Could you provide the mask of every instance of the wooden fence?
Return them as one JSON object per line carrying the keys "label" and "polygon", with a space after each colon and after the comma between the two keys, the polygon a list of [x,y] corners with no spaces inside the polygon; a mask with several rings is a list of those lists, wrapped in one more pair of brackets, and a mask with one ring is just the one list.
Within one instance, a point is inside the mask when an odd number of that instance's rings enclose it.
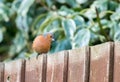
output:
{"label": "wooden fence", "polygon": [[90,47],[84,47],[79,49],[64,51],[49,55],[45,54],[37,56],[39,57],[28,59],[30,60],[19,60],[6,63],[0,63],[0,82],[120,82],[120,44],[119,42],[111,43],[113,42],[108,42],[106,43]]}

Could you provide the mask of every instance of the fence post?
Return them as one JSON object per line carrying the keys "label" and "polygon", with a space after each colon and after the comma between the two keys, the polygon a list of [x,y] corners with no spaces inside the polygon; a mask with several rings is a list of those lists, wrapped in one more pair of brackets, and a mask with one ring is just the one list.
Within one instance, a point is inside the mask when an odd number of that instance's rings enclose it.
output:
{"label": "fence post", "polygon": [[4,82],[4,63],[0,63],[0,82]]}
{"label": "fence post", "polygon": [[[42,55],[44,54],[40,55],[37,57],[36,57],[26,60],[25,74],[25,82],[44,82],[42,81],[43,75],[44,74],[46,73],[43,73],[43,64],[44,56],[46,54]],[[46,64],[47,63],[44,64],[45,66]]]}
{"label": "fence post", "polygon": [[67,51],[63,51],[55,54],[49,55],[47,57],[47,71],[46,78],[47,76],[46,81],[47,82],[66,82],[67,68]]}
{"label": "fence post", "polygon": [[113,82],[113,77],[112,79],[113,75],[112,77],[113,69],[113,43],[109,42],[110,43],[106,43],[94,46],[91,47],[91,52],[90,50],[91,54],[90,52],[91,56],[90,54],[91,57],[90,66],[90,82]]}
{"label": "fence post", "polygon": [[113,82],[120,82],[120,42],[115,42],[114,47],[115,45],[114,50],[114,75],[113,73],[114,77]]}
{"label": "fence post", "polygon": [[[22,60],[16,60],[18,61],[14,61],[6,63],[5,62],[4,76],[4,82],[24,82],[24,77],[25,79],[24,75],[25,71],[24,73],[24,62],[26,61]],[[2,82],[3,82],[3,81],[2,80]]]}
{"label": "fence post", "polygon": [[70,50],[69,51],[69,56],[68,67],[69,65],[68,70],[68,82],[88,82],[88,77],[89,73],[88,75],[89,71],[89,48],[88,47],[84,47],[80,49]]}

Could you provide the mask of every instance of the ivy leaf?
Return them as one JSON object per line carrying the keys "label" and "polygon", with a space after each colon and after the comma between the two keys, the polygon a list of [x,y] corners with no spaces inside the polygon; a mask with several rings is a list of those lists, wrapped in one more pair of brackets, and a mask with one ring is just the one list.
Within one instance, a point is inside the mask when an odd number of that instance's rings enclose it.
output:
{"label": "ivy leaf", "polygon": [[59,15],[64,16],[70,16],[75,13],[74,12],[73,10],[68,8],[64,6],[62,6],[58,12]]}
{"label": "ivy leaf", "polygon": [[114,36],[114,41],[120,41],[120,31],[117,31]]}
{"label": "ivy leaf", "polygon": [[74,21],[75,20],[70,19],[66,19],[62,21],[62,25],[64,29],[66,37],[69,38],[73,38],[74,34],[74,33],[76,30],[76,25]]}
{"label": "ivy leaf", "polygon": [[62,50],[66,50],[71,49],[71,44],[69,39],[65,39],[61,41],[58,41],[57,45],[58,44],[56,48],[55,47],[55,52],[61,51]]}
{"label": "ivy leaf", "polygon": [[78,2],[77,4],[76,0],[66,0],[67,3],[71,6],[75,8],[75,7],[79,7]]}
{"label": "ivy leaf", "polygon": [[11,56],[17,53],[18,53],[26,46],[27,42],[25,35],[26,34],[21,33],[23,32],[18,32],[16,35],[16,36],[13,41],[13,45],[11,45],[9,53]]}
{"label": "ivy leaf", "polygon": [[1,3],[0,4],[0,21],[3,20],[7,22],[9,21],[10,10],[9,12],[10,9],[5,5],[6,4]]}
{"label": "ivy leaf", "polygon": [[18,10],[18,14],[22,14],[20,15],[25,16],[27,13],[30,7],[34,2],[36,0],[23,0]]}
{"label": "ivy leaf", "polygon": [[118,12],[113,13],[110,17],[112,19],[110,20],[116,21],[120,20],[120,13]]}
{"label": "ivy leaf", "polygon": [[112,40],[116,41],[120,41],[120,23],[119,23],[115,21],[111,22],[113,23],[112,27],[110,29],[110,36]]}
{"label": "ivy leaf", "polygon": [[24,16],[19,15],[19,17],[18,15],[15,21],[18,28],[19,29],[24,32],[28,32],[29,28],[29,26],[31,22],[32,19],[30,17],[26,16],[22,17]]}
{"label": "ivy leaf", "polygon": [[82,4],[88,1],[89,0],[76,0],[76,2],[79,2],[77,3]]}
{"label": "ivy leaf", "polygon": [[57,0],[57,2],[61,3],[65,3],[67,1],[65,0]]}
{"label": "ivy leaf", "polygon": [[3,38],[3,33],[1,29],[0,30],[0,44],[2,42]]}
{"label": "ivy leaf", "polygon": [[100,11],[106,11],[108,8],[108,0],[100,1],[102,0],[98,0],[94,1],[94,2],[91,6],[91,8],[95,8],[95,7],[99,8]]}
{"label": "ivy leaf", "polygon": [[74,20],[76,24],[76,28],[77,27],[81,28],[85,26],[85,22],[83,18],[83,17],[77,15],[77,16],[74,17]]}
{"label": "ivy leaf", "polygon": [[46,0],[47,5],[50,7],[52,7],[53,3],[53,0]]}
{"label": "ivy leaf", "polygon": [[90,37],[90,33],[89,29],[82,29],[80,30],[79,30],[75,36],[74,40],[75,46],[76,47],[80,47],[89,45]]}

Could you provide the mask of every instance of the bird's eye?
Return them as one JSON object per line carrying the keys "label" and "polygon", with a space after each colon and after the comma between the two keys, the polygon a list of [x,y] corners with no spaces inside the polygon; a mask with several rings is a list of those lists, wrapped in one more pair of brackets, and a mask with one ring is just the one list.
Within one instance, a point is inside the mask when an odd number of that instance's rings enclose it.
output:
{"label": "bird's eye", "polygon": [[51,38],[54,36],[50,35],[50,39]]}

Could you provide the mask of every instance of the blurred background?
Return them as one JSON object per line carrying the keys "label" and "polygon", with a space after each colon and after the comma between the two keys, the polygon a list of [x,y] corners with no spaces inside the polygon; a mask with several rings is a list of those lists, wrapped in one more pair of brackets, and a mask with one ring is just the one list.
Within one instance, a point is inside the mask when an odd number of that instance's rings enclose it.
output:
{"label": "blurred background", "polygon": [[[48,53],[53,53],[64,50],[79,48],[81,47],[90,45],[90,46],[102,43],[109,41],[119,41],[120,39],[120,5],[119,0],[0,0],[0,61],[8,61],[20,58],[26,58],[34,56],[36,54],[32,49],[31,45],[33,40],[37,35],[42,34],[47,32],[51,32],[54,33],[54,36],[56,40],[52,45],[52,50]],[[94,9],[97,8],[96,10]]]}

